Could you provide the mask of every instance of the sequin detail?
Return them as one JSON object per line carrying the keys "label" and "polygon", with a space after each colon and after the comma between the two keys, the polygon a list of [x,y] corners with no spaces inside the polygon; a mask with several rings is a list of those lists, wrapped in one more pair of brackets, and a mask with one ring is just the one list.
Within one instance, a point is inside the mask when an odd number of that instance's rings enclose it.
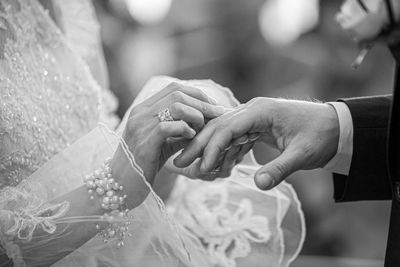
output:
{"label": "sequin detail", "polygon": [[15,2],[1,0],[0,17],[3,39],[6,35],[4,48],[1,52],[0,71],[0,188],[9,185],[14,186],[30,175],[53,156],[94,127],[99,120],[101,97],[102,90],[92,77],[89,69],[83,60],[72,51],[61,31],[57,27],[48,15],[36,1],[22,0]]}

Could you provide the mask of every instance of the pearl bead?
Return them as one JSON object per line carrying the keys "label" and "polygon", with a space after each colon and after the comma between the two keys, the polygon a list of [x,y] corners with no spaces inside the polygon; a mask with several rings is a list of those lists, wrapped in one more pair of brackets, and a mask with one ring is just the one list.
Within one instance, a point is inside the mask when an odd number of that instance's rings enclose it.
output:
{"label": "pearl bead", "polygon": [[89,181],[86,183],[86,187],[89,188],[93,188],[94,186],[94,185],[93,181]]}
{"label": "pearl bead", "polygon": [[103,200],[104,205],[105,204],[109,204],[110,202],[110,198],[108,197],[104,197]]}
{"label": "pearl bead", "polygon": [[96,189],[96,191],[99,195],[103,195],[104,193],[104,189],[99,187]]}
{"label": "pearl bead", "polygon": [[106,195],[109,197],[115,196],[114,195],[114,191],[107,191]]}
{"label": "pearl bead", "polygon": [[109,238],[113,238],[115,235],[115,231],[114,230],[110,230],[108,233]]}

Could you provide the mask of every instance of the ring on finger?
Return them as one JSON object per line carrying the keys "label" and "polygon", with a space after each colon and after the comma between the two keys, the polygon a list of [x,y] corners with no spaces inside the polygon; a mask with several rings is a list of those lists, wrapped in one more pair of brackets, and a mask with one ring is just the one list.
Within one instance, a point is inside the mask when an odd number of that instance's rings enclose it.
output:
{"label": "ring on finger", "polygon": [[226,148],[225,149],[224,151],[227,151],[231,149],[232,147],[232,145],[230,145]]}
{"label": "ring on finger", "polygon": [[170,121],[174,121],[174,119],[171,114],[170,110],[167,108],[164,109],[159,112],[158,112],[157,116],[160,122]]}
{"label": "ring on finger", "polygon": [[260,137],[260,135],[257,136],[252,138],[247,139],[250,141],[248,142],[253,142],[259,139]]}
{"label": "ring on finger", "polygon": [[248,143],[249,141],[249,139],[246,139],[246,140],[233,144],[236,146],[244,145]]}

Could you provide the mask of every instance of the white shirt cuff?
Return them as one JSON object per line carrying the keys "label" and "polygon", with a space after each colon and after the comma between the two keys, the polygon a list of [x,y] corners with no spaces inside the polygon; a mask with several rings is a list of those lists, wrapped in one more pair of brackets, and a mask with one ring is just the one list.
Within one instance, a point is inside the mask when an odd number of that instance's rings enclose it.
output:
{"label": "white shirt cuff", "polygon": [[327,102],[334,107],[338,117],[339,121],[340,133],[338,147],[336,155],[322,168],[331,172],[345,175],[349,175],[353,150],[353,123],[350,110],[345,103],[341,102]]}

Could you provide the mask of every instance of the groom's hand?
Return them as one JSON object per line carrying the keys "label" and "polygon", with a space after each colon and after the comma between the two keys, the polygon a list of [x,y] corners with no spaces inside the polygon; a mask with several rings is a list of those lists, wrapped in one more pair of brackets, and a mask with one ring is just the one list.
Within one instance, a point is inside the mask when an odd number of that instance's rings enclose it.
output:
{"label": "groom's hand", "polygon": [[339,122],[334,108],[328,104],[289,100],[266,98],[256,98],[209,122],[203,129],[174,161],[176,167],[185,167],[189,165],[199,157],[202,158],[200,170],[205,173],[212,171],[220,164],[219,160],[235,139],[260,135],[259,141],[263,141],[281,152],[280,156],[259,169],[255,175],[255,181],[258,187],[265,190],[272,188],[292,173],[302,169],[312,169],[322,167],[334,156],[337,150],[339,137]]}

